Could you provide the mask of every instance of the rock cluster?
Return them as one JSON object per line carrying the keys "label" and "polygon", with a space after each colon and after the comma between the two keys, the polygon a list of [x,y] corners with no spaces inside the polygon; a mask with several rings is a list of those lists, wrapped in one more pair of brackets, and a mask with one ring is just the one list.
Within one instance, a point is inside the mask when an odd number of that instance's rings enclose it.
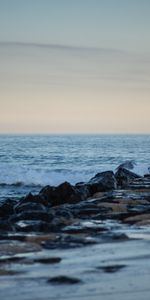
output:
{"label": "rock cluster", "polygon": [[117,170],[115,174],[111,171],[102,172],[97,174],[86,183],[78,183],[74,186],[67,182],[65,182],[56,187],[50,186],[45,186],[36,196],[31,193],[17,201],[8,199],[0,203],[0,232],[4,233],[9,232],[15,233],[20,232],[83,232],[94,232],[102,230],[102,229],[96,227],[91,229],[77,226],[82,220],[104,220],[109,219],[118,220],[125,223],[132,224],[150,224],[150,178],[149,174],[142,177],[129,170],[122,164]]}

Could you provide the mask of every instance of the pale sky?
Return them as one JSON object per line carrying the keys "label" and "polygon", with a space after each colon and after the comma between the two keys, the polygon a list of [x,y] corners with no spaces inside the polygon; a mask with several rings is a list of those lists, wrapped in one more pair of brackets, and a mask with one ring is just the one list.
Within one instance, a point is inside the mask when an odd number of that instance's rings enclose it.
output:
{"label": "pale sky", "polygon": [[150,133],[150,6],[150,0],[0,0],[0,133]]}

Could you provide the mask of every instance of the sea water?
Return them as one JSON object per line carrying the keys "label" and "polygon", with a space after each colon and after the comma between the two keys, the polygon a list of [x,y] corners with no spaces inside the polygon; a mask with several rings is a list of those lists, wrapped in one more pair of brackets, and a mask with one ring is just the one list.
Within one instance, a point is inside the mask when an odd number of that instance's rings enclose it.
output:
{"label": "sea water", "polygon": [[67,181],[73,184],[83,181],[87,181],[97,173],[107,170],[111,170],[115,171],[118,166],[127,160],[133,160],[135,163],[135,168],[136,172],[142,175],[145,173],[149,172],[148,168],[150,165],[150,135],[0,135],[0,199],[8,197],[20,197],[30,192],[37,193],[44,185],[57,185],[65,181]]}

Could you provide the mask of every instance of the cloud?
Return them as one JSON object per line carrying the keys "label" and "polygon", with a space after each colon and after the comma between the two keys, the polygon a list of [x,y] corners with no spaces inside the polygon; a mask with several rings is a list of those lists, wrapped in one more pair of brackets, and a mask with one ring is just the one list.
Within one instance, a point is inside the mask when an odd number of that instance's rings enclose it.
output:
{"label": "cloud", "polygon": [[103,54],[114,54],[127,55],[128,53],[127,51],[116,49],[101,47],[92,47],[84,46],[70,45],[60,44],[44,43],[28,42],[10,41],[0,41],[0,46],[3,47],[26,47],[43,48],[50,49],[75,51],[89,52],[95,52]]}

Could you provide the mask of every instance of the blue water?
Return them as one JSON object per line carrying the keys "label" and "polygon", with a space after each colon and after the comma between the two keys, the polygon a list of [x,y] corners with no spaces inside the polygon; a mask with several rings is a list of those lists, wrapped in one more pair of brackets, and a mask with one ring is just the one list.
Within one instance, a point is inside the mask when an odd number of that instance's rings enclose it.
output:
{"label": "blue water", "polygon": [[66,180],[73,184],[80,181],[84,181],[88,180],[98,172],[106,170],[115,170],[117,166],[127,160],[134,160],[137,164],[138,173],[144,173],[146,169],[150,164],[150,135],[56,135],[0,135],[0,199],[8,196],[14,197],[23,195],[30,191],[35,192],[39,191],[41,187],[48,184],[53,185],[57,185]]}

